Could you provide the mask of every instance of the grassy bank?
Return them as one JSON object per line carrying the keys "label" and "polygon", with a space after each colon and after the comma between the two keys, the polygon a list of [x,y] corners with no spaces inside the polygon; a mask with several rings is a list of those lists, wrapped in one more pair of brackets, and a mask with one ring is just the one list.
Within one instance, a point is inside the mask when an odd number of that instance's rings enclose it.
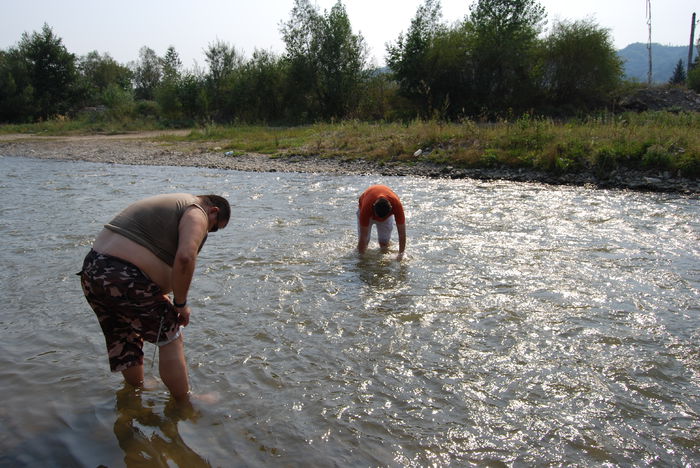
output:
{"label": "grassy bank", "polygon": [[[163,141],[186,141],[201,142],[224,151],[263,153],[278,157],[293,155],[331,157],[350,159],[360,158],[379,162],[400,161],[409,164],[424,161],[464,168],[502,167],[535,169],[556,173],[571,173],[590,171],[605,175],[624,168],[667,172],[691,178],[700,178],[700,113],[647,112],[638,114],[606,115],[562,122],[525,116],[515,121],[495,123],[419,121],[407,123],[371,123],[354,121],[293,127],[241,126],[208,126],[191,130],[186,136],[164,136]],[[63,121],[24,126],[0,126],[1,133],[24,132],[58,135],[100,132],[113,133],[134,130],[154,130],[156,126],[123,124],[111,129],[104,126],[96,129],[78,122]]]}

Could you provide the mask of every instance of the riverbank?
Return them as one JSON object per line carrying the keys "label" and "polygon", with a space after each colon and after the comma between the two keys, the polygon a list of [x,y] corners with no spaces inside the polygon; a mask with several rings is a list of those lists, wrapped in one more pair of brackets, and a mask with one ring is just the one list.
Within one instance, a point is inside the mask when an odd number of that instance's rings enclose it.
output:
{"label": "riverbank", "polygon": [[269,155],[252,152],[235,152],[219,147],[220,143],[203,141],[185,141],[178,139],[162,139],[168,136],[183,136],[183,132],[146,132],[116,135],[96,135],[48,137],[22,134],[0,135],[0,155],[66,160],[76,160],[114,164],[204,167],[257,172],[288,172],[350,174],[374,174],[388,176],[415,176],[435,178],[470,178],[482,180],[501,180],[585,186],[604,188],[686,193],[691,194],[700,193],[700,180],[681,177],[670,172],[619,170],[602,175],[591,172],[563,173],[558,174],[522,168],[462,168],[423,160],[378,162],[360,158],[349,158],[320,155]]}

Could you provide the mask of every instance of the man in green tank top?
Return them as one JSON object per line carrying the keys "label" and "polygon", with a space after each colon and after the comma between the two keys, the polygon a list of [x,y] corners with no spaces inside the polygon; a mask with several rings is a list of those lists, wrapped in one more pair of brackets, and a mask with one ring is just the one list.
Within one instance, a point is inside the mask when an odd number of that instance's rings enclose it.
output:
{"label": "man in green tank top", "polygon": [[194,195],[180,193],[153,196],[133,203],[112,219],[99,234],[84,261],[80,275],[82,287],[87,300],[97,316],[105,338],[111,371],[122,373],[126,382],[136,387],[142,386],[144,378],[143,359],[143,341],[157,344],[159,351],[159,371],[162,380],[175,399],[186,399],[189,393],[189,383],[181,328],[188,325],[191,313],[187,300],[198,254],[210,233],[226,227],[230,218],[230,206],[227,200],[217,195]]}

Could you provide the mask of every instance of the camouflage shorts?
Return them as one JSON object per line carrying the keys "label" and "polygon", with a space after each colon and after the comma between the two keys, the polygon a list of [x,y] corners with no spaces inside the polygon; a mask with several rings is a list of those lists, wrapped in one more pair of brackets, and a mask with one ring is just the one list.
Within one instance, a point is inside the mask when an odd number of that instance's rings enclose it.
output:
{"label": "camouflage shorts", "polygon": [[177,338],[180,332],[180,327],[177,323],[177,312],[158,286],[136,266],[126,261],[91,250],[85,258],[82,270],[79,274],[84,294],[89,304],[95,312],[105,337],[110,367],[113,372],[122,371],[130,367],[143,364],[143,340],[153,343],[165,344]]}

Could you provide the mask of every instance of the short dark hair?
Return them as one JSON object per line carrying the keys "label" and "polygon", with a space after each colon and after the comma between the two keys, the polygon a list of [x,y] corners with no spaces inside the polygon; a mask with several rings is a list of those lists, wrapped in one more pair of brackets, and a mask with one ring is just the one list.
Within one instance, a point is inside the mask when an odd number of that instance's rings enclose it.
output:
{"label": "short dark hair", "polygon": [[374,214],[378,217],[383,218],[389,215],[392,211],[392,207],[390,203],[386,198],[380,197],[373,205]]}
{"label": "short dark hair", "polygon": [[209,205],[219,208],[218,218],[220,222],[224,222],[227,224],[229,223],[231,211],[229,202],[223,197],[217,195],[210,194],[206,195],[199,195],[199,197],[206,200]]}

